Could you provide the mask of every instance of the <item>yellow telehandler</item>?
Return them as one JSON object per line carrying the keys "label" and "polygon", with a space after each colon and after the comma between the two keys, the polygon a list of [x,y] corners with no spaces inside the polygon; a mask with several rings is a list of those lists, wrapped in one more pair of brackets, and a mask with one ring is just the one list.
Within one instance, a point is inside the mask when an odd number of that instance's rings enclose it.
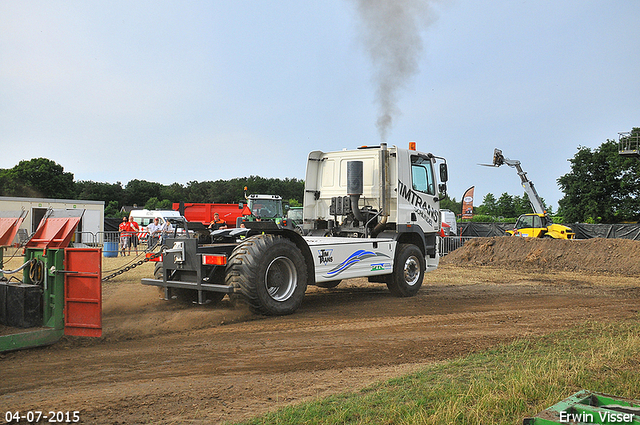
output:
{"label": "yellow telehandler", "polygon": [[566,239],[575,239],[575,234],[570,227],[553,223],[552,219],[548,215],[544,208],[543,202],[538,195],[533,184],[527,177],[518,160],[511,160],[503,156],[501,149],[494,149],[493,165],[484,164],[480,164],[489,166],[498,167],[505,164],[516,169],[534,212],[521,215],[518,219],[513,230],[507,230],[506,233],[513,236],[543,238]]}

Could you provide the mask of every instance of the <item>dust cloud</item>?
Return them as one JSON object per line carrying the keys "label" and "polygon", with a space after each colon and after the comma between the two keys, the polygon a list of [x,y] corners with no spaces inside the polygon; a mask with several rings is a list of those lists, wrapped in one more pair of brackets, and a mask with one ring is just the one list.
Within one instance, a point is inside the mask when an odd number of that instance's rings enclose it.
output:
{"label": "dust cloud", "polygon": [[125,283],[117,286],[103,302],[103,337],[108,340],[124,340],[134,338],[146,337],[164,333],[187,332],[192,330],[222,326],[228,324],[256,319],[247,307],[234,305],[226,299],[215,305],[200,305],[172,300],[167,301],[162,299],[160,289],[155,287],[145,286],[138,283]]}

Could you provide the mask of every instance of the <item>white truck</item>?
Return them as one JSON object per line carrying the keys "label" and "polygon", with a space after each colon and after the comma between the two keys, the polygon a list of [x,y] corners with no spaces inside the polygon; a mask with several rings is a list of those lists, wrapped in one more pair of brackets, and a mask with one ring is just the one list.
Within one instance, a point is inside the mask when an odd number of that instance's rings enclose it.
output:
{"label": "white truck", "polygon": [[246,222],[244,228],[212,231],[212,243],[200,244],[194,239],[168,238],[165,243],[161,272],[153,279],[142,279],[143,284],[159,286],[164,289],[165,299],[184,296],[200,303],[220,301],[225,294],[242,297],[256,314],[281,315],[293,313],[301,305],[308,285],[331,287],[338,285],[342,279],[366,277],[373,282],[385,283],[394,295],[404,297],[415,295],[421,287],[424,272],[436,269],[439,260],[438,243],[441,226],[439,199],[446,192],[447,170],[446,161],[429,153],[419,153],[412,142],[409,150],[383,145],[332,152],[313,151],[309,154],[305,182],[303,236],[285,221],[285,225],[269,221]]}

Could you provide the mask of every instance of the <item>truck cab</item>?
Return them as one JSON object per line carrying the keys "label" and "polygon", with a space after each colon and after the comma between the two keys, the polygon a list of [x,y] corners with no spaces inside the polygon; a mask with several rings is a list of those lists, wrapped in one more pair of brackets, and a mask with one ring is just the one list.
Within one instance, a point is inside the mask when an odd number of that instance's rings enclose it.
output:
{"label": "truck cab", "polygon": [[[447,173],[445,160],[431,154],[417,151],[414,144],[408,149],[382,146],[363,147],[354,150],[330,152],[313,151],[308,158],[304,200],[304,231],[307,235],[320,236],[375,238],[388,238],[401,243],[409,243],[419,247],[425,256],[428,270],[435,269],[438,263],[437,246],[437,236],[441,229],[439,200],[446,188]],[[439,162],[440,185],[436,171]]]}

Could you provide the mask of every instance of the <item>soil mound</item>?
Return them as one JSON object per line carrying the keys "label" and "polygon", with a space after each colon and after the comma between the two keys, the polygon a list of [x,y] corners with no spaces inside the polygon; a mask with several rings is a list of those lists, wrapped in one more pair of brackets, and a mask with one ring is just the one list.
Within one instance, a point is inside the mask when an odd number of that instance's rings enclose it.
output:
{"label": "soil mound", "polygon": [[441,263],[462,266],[471,264],[476,265],[517,268],[523,270],[527,268],[572,271],[592,273],[606,273],[622,275],[640,275],[640,241],[621,239],[604,239],[600,238],[581,240],[565,240],[510,237],[494,237],[492,238],[477,238],[469,241],[462,247],[452,252],[441,259]]}

